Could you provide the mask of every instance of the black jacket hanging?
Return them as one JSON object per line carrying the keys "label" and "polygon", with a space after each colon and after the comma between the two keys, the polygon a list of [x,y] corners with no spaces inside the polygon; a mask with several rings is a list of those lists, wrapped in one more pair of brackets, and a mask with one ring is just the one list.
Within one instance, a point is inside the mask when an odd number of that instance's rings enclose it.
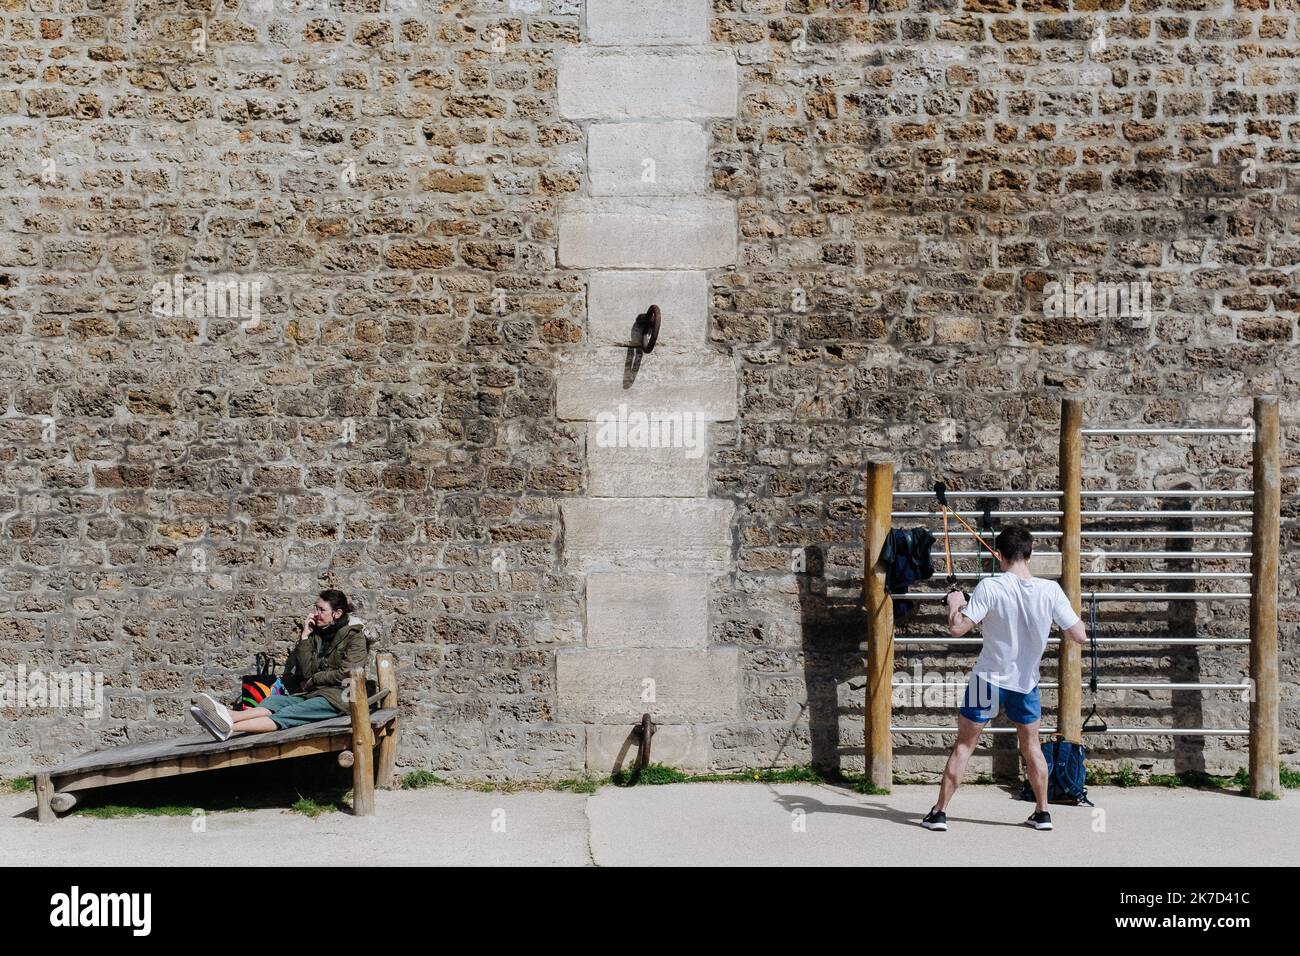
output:
{"label": "black jacket hanging", "polygon": [[[929,580],[934,574],[931,551],[936,538],[927,528],[917,526],[911,529],[891,529],[886,539],[880,558],[886,569],[886,587],[891,594],[905,594],[909,585]],[[894,601],[895,620],[901,619],[911,612],[912,602]]]}

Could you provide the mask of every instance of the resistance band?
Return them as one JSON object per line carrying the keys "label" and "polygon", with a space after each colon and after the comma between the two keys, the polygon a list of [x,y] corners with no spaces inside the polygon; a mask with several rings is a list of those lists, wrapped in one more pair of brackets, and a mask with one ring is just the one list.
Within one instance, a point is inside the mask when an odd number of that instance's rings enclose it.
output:
{"label": "resistance band", "polygon": [[947,572],[947,586],[950,591],[958,589],[956,578],[952,564],[948,520],[949,512],[970,532],[976,541],[995,557],[998,555],[996,549],[989,545],[980,534],[955,511],[950,508],[946,496],[946,486],[941,482],[937,482],[934,487],[934,492],[942,510]]}

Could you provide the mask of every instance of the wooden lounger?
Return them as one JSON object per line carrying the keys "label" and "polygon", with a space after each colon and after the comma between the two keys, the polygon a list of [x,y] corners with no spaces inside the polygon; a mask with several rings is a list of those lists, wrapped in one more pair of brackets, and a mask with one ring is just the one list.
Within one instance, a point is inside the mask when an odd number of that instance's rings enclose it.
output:
{"label": "wooden lounger", "polygon": [[[139,743],[81,755],[61,765],[34,775],[38,822],[51,822],[76,804],[75,791],[116,784],[339,751],[340,765],[353,767],[353,815],[374,814],[374,786],[394,787],[399,712],[395,662],[391,654],[379,654],[376,658],[378,693],[353,699],[350,715],[262,734],[240,734],[219,742],[206,734]],[[365,671],[353,670],[353,686],[365,687]],[[376,768],[373,751],[377,744],[380,751]]]}

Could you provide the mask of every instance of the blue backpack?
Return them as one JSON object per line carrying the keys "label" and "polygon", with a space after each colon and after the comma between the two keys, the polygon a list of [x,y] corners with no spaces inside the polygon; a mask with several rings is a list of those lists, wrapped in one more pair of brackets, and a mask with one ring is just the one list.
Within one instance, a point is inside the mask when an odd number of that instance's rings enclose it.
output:
{"label": "blue backpack", "polygon": [[[1048,802],[1077,805],[1094,806],[1087,796],[1085,762],[1087,749],[1084,745],[1067,742],[1061,735],[1055,735],[1041,745],[1048,771]],[[1025,780],[1022,786],[1021,798],[1033,802],[1035,798],[1029,781]]]}
{"label": "blue backpack", "polygon": [[[1048,801],[1078,805],[1095,806],[1087,797],[1085,761],[1087,749],[1084,745],[1067,742],[1062,735],[1054,735],[1049,742],[1041,744],[1048,771]],[[1094,591],[1091,596],[1089,622],[1089,635],[1091,666],[1089,689],[1094,702],[1092,709],[1082,723],[1083,732],[1106,732],[1107,726],[1097,713],[1096,695],[1098,685],[1097,597]],[[1022,799],[1033,801],[1034,795],[1029,780],[1024,780],[1021,793]]]}

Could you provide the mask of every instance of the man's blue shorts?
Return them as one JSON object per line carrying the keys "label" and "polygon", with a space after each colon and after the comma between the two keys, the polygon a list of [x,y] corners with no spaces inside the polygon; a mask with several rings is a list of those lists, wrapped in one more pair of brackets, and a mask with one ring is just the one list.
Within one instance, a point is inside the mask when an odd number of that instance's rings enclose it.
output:
{"label": "man's blue shorts", "polygon": [[969,720],[980,723],[987,722],[1001,709],[1014,724],[1031,724],[1041,719],[1040,689],[1037,685],[1030,692],[1024,693],[998,687],[991,684],[979,675],[973,673],[967,685],[959,713]]}

